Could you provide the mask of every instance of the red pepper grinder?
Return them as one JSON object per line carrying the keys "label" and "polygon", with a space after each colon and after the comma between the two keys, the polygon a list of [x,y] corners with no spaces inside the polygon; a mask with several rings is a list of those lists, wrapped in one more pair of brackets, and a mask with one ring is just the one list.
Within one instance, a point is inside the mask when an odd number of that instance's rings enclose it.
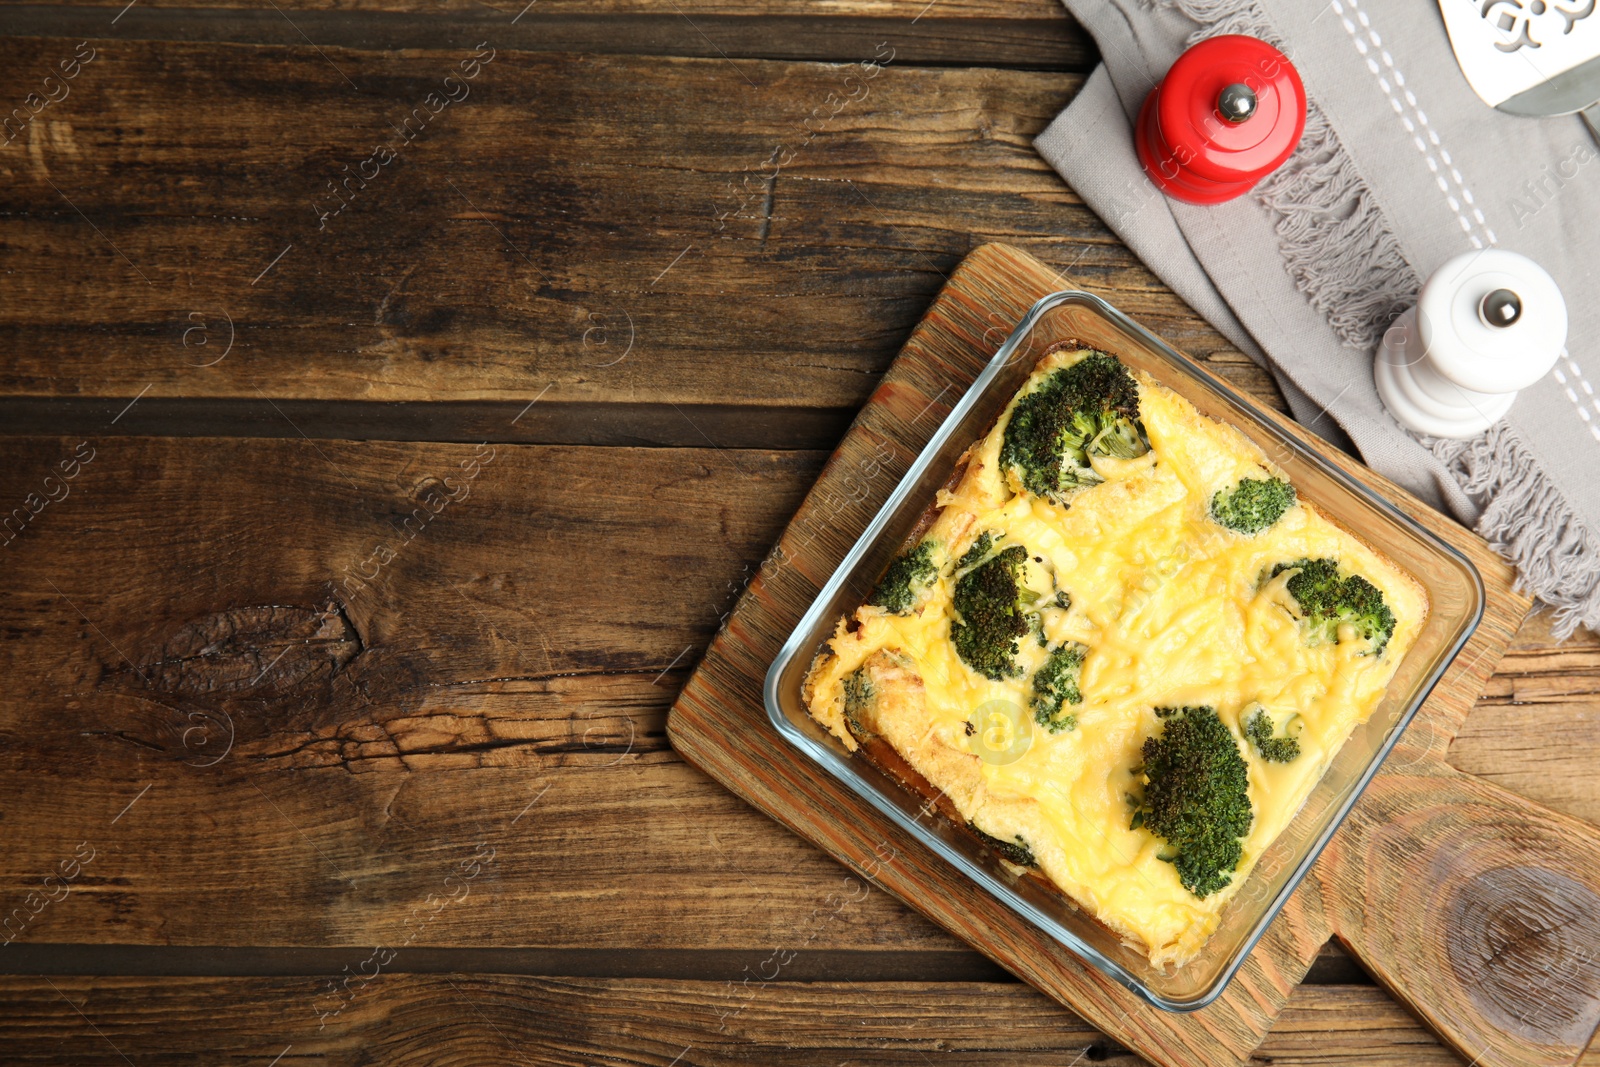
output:
{"label": "red pepper grinder", "polygon": [[1138,155],[1152,182],[1170,196],[1189,203],[1218,204],[1242,195],[1286,161],[1300,141],[1306,123],[1306,95],[1300,76],[1286,56],[1267,42],[1245,35],[1224,35],[1206,39],[1184,52],[1143,102],[1135,134]]}

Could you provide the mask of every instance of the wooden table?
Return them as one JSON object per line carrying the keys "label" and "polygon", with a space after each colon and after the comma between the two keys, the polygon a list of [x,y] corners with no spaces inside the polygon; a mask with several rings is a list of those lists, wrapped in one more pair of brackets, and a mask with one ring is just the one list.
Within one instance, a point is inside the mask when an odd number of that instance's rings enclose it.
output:
{"label": "wooden table", "polygon": [[[844,870],[680,762],[664,739],[665,710],[849,421],[952,266],[975,244],[1004,239],[1067,271],[1245,388],[1281,406],[1270,381],[1160,285],[1034,154],[1029,141],[1083,83],[1094,47],[1051,0],[508,1],[320,0],[184,7],[183,0],[0,6],[0,115],[12,108],[0,157],[0,522],[0,767],[1,1060],[29,1063],[1043,1064],[1133,1062],[1123,1050],[882,893],[849,891]],[[1451,751],[1452,763],[1575,816],[1600,823],[1600,640],[1555,641],[1535,615]],[[1331,944],[1258,1056],[1275,1064],[1458,1062]]]}

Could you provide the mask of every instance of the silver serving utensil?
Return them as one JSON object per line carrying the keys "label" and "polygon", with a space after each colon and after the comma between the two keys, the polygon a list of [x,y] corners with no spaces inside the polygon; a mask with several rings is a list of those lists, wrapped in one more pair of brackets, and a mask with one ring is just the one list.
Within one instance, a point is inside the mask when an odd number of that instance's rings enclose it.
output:
{"label": "silver serving utensil", "polygon": [[1592,133],[1600,142],[1600,5],[1600,0],[1439,0],[1455,56],[1470,86],[1484,102],[1505,112],[1521,116],[1536,117],[1582,113]]}

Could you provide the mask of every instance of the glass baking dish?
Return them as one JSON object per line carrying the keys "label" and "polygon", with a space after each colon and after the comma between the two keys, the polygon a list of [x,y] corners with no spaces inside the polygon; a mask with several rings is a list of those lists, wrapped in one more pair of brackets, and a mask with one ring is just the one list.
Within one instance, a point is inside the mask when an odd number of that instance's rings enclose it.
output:
{"label": "glass baking dish", "polygon": [[[1160,1009],[1189,1012],[1211,1003],[1224,988],[1315,860],[1482,616],[1485,596],[1480,576],[1465,556],[1284,432],[1248,400],[1099,298],[1079,290],[1047,295],[1033,306],[932,437],[797,625],[767,673],[763,695],[769,716],[779,733],[830,774],[1042,932]],[[1201,412],[1244,431],[1289,476],[1300,495],[1417,579],[1426,588],[1431,612],[1371,718],[1351,734],[1294,820],[1262,856],[1197,958],[1180,968],[1161,970],[1076,906],[1041,875],[1017,875],[958,821],[946,800],[942,811],[900,778],[860,755],[855,756],[809,717],[800,696],[804,674],[841,617],[864,601],[889,561],[904,547],[967,447],[988,432],[1046,349],[1069,341],[1110,352],[1190,400]]]}

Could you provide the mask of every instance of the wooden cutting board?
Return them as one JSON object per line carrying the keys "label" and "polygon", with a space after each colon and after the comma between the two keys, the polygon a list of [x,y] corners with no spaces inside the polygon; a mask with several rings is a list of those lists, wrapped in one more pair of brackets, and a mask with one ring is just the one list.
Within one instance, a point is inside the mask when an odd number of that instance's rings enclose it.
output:
{"label": "wooden cutting board", "polygon": [[1511,587],[1512,574],[1486,543],[1283,418],[1284,428],[1399,505],[1474,560],[1489,591],[1486,616],[1347,821],[1221,998],[1198,1013],[1172,1014],[1150,1008],[995,902],[790,747],[770,726],[762,706],[761,683],[782,642],[921,448],[1029,306],[1065,284],[1056,272],[1018,250],[991,243],[968,255],[912,334],[671,710],[668,733],[680,754],[741,797],[853,868],[871,872],[880,885],[1151,1061],[1176,1066],[1241,1063],[1261,1042],[1322,944],[1336,934],[1376,978],[1476,1066],[1572,1064],[1600,1023],[1600,831],[1455,770],[1444,760],[1448,747],[1531,605]]}

